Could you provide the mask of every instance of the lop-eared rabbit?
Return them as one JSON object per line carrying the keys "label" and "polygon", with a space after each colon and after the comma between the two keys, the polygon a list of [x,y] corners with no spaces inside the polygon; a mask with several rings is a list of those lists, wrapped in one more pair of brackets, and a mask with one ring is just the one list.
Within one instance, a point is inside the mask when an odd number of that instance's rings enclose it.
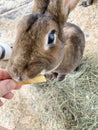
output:
{"label": "lop-eared rabbit", "polygon": [[71,10],[75,7],[79,0],[35,0],[34,3],[33,13],[24,17],[20,22],[17,29],[18,30],[17,35],[16,41],[13,50],[13,52],[8,64],[7,69],[12,78],[17,81],[22,81],[27,80],[34,77],[40,73],[44,73],[46,75],[50,74],[55,75],[56,75],[57,80],[63,80],[66,74],[71,72],[75,70],[78,66],[82,58],[85,45],[85,40],[84,35],[80,28],[79,27],[75,25],[70,23],[66,23],[69,14]]}

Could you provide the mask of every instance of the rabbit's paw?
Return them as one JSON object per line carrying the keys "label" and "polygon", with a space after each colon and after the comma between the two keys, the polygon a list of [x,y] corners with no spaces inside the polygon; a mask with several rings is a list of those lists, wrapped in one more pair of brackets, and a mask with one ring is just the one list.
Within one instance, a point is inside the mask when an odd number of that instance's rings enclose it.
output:
{"label": "rabbit's paw", "polygon": [[80,5],[80,6],[87,7],[91,5],[92,5],[93,1],[94,0],[89,0],[87,1],[83,1]]}
{"label": "rabbit's paw", "polygon": [[66,75],[64,74],[58,74],[57,79],[59,81],[60,81],[64,80]]}
{"label": "rabbit's paw", "polygon": [[57,78],[58,74],[59,73],[48,73],[50,74],[45,74],[45,77],[50,80],[53,80]]}

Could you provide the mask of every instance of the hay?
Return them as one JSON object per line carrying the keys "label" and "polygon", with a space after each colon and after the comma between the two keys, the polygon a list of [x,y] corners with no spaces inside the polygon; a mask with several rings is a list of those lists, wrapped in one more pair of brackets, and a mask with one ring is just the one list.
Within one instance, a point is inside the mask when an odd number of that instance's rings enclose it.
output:
{"label": "hay", "polygon": [[37,90],[42,92],[41,93],[40,96],[36,100],[34,103],[34,111],[38,118],[39,118],[40,126],[40,130],[97,130],[98,128],[98,55],[94,55],[88,59],[85,58],[80,66],[79,70],[76,72],[67,75],[65,80],[61,82],[53,81],[48,81],[47,83],[43,83],[36,86]]}

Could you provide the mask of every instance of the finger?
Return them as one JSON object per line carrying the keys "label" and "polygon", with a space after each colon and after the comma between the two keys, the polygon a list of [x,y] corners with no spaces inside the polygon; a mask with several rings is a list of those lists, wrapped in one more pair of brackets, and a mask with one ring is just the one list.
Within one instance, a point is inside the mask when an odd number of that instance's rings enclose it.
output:
{"label": "finger", "polygon": [[22,86],[18,86],[14,89],[20,89],[21,87]]}
{"label": "finger", "polygon": [[7,71],[4,69],[0,69],[0,80],[11,78]]}
{"label": "finger", "polygon": [[7,93],[7,94],[3,96],[3,98],[10,99],[12,99],[14,95],[12,92],[11,92]]}
{"label": "finger", "polygon": [[0,99],[0,108],[3,104],[3,103]]}
{"label": "finger", "polygon": [[7,80],[0,81],[0,97],[4,96],[5,95],[11,91],[12,90],[16,88],[17,88],[17,87],[16,83],[12,80],[11,79],[7,79]]}

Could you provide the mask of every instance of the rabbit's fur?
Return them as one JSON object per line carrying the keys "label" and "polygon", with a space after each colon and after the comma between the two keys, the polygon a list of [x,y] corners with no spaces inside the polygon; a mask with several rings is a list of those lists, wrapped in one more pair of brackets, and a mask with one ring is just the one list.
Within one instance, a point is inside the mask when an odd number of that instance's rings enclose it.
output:
{"label": "rabbit's fur", "polygon": [[62,80],[67,73],[74,71],[79,64],[83,55],[84,48],[85,44],[85,40],[84,35],[80,28],[73,24],[69,23],[65,23],[70,12],[75,6],[77,4],[79,0],[49,0],[35,0],[33,11],[33,13],[29,15],[24,17],[20,22],[18,26],[18,31],[16,41],[10,61],[9,61],[7,69],[12,78],[18,81],[22,80],[26,80],[34,77],[40,73],[43,72],[46,74],[51,73],[56,74],[58,80]]}

